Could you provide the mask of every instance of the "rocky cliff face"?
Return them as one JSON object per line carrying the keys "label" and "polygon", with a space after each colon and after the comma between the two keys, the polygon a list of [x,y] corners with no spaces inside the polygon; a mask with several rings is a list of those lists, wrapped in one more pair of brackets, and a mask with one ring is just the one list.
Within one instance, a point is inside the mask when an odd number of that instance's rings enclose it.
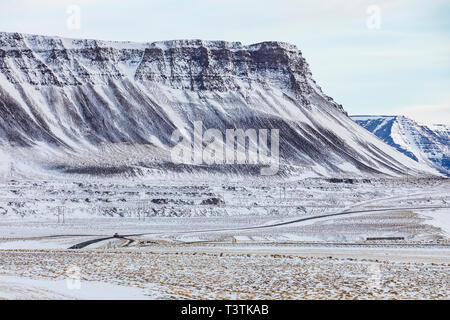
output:
{"label": "rocky cliff face", "polygon": [[[276,86],[290,91],[301,97],[317,92],[325,96],[312,78],[308,64],[295,46],[280,42],[266,42],[245,46],[237,42],[190,40],[179,40],[138,44],[123,42],[109,42],[93,40],[75,40],[9,33],[0,33],[0,70],[10,82],[15,84],[22,83],[45,86],[67,86],[104,84],[111,80],[127,79],[139,81],[149,81],[163,84],[175,89],[226,91],[231,90],[250,89],[256,84]],[[343,110],[339,104],[335,106]],[[331,97],[325,97],[331,102]]]}
{"label": "rocky cliff face", "polygon": [[[224,131],[228,128],[280,129],[281,173],[309,175],[387,174],[398,175],[406,171],[411,160],[390,148],[350,120],[340,106],[322,92],[313,80],[307,63],[295,46],[279,42],[267,42],[245,46],[236,42],[183,40],[148,43],[112,42],[93,40],[78,40],[0,32],[0,141],[2,150],[15,158],[26,159],[41,166],[81,172],[86,168],[130,168],[164,170],[199,170],[198,166],[194,168],[175,168],[167,157],[173,142],[170,138],[173,131],[178,128],[186,132],[192,129],[193,122],[201,120],[205,128],[214,128]],[[224,173],[235,168],[214,168]],[[247,167],[238,171],[243,174],[252,171]]]}

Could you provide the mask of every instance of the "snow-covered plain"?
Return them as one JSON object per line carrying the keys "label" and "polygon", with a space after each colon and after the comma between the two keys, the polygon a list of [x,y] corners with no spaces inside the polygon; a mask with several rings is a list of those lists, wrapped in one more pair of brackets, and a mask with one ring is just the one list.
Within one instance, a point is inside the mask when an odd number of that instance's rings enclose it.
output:
{"label": "snow-covered plain", "polygon": [[[449,184],[447,179],[405,180],[391,180],[383,179],[340,181],[317,179],[268,181],[248,178],[244,181],[205,181],[190,185],[185,181],[110,181],[106,180],[86,181],[7,181],[0,185],[0,247],[14,248],[13,242],[23,248],[29,248],[22,242],[37,243],[37,248],[44,248],[52,243],[56,243],[53,248],[68,248],[70,244],[118,233],[157,239],[180,240],[184,237],[213,240],[218,235],[234,236],[237,230],[245,235],[273,241],[286,238],[325,240],[361,240],[365,237],[395,235],[413,239],[438,237],[431,226],[439,227],[441,222],[445,224],[450,199],[448,193]],[[394,211],[363,213],[356,213],[336,219],[332,217],[285,225],[274,228],[251,228],[287,222],[299,219],[361,209],[403,209]],[[429,218],[421,215],[434,210],[443,210],[441,215],[430,224],[421,223]],[[325,232],[316,231],[318,227],[331,230]],[[361,225],[361,230],[354,226],[358,220]],[[338,234],[331,229],[341,227]],[[407,228],[412,222],[415,228]]]}
{"label": "snow-covered plain", "polygon": [[121,299],[119,300],[157,298],[146,295],[140,289],[135,287],[115,285],[110,283],[95,281],[85,281],[78,287],[69,283],[70,279],[64,279],[60,280],[40,278],[41,279],[33,279],[26,277],[8,276],[0,275],[0,299],[17,300],[56,300],[101,299]]}
{"label": "snow-covered plain", "polygon": [[[339,180],[313,179],[273,181],[254,179],[221,181],[207,180],[195,184],[173,179],[169,181],[114,181],[110,180],[82,181],[4,181],[0,188],[0,298],[57,299],[128,298],[138,299],[221,298],[301,299],[306,298],[362,299],[375,298],[404,299],[408,298],[449,299],[450,249],[448,227],[450,219],[449,181],[445,179],[405,179]],[[82,290],[63,289],[68,277],[67,268],[72,266],[80,268]],[[107,238],[76,250],[67,248],[86,241]],[[400,237],[404,240],[366,240],[371,237]],[[324,216],[343,211],[356,212],[338,216]],[[298,219],[323,216],[318,219],[294,222]],[[116,231],[125,238],[111,238]]]}
{"label": "snow-covered plain", "polygon": [[[300,255],[290,254],[230,253],[221,251],[213,253],[176,251],[157,253],[150,251],[91,250],[75,251],[36,251],[0,251],[0,258],[4,259],[2,272],[13,272],[17,276],[28,278],[42,278],[53,279],[52,289],[67,277],[66,270],[68,266],[80,267],[81,281],[80,295],[86,297],[108,297],[108,293],[95,286],[97,281],[140,289],[142,294],[152,298],[178,299],[182,298],[199,299],[370,299],[376,298],[405,299],[449,299],[449,265],[440,263],[406,262],[387,262],[360,256],[356,259],[352,258],[336,258],[331,250],[327,257],[311,257],[307,254]],[[0,297],[6,295],[0,291]]]}

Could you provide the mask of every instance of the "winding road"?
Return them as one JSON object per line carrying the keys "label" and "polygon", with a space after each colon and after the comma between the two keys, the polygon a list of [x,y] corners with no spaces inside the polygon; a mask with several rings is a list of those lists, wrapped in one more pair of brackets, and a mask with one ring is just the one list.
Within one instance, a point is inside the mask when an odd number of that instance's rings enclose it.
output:
{"label": "winding road", "polygon": [[[173,234],[185,234],[196,233],[213,232],[236,231],[240,231],[260,229],[271,228],[307,221],[339,216],[362,213],[391,211],[408,210],[422,210],[437,209],[450,208],[449,206],[426,206],[422,207],[399,207],[393,208],[371,209],[365,209],[349,211],[348,209],[337,213],[326,214],[301,218],[287,221],[270,224],[247,227],[234,228],[212,229],[208,229],[188,231],[183,231],[173,232]],[[161,234],[157,232],[153,232],[151,233],[128,234],[117,237],[105,237],[82,242],[72,246],[68,249],[79,249],[84,248],[92,244],[107,240],[120,238],[134,241],[125,237],[140,236],[154,234]],[[132,243],[130,241],[127,246]]]}

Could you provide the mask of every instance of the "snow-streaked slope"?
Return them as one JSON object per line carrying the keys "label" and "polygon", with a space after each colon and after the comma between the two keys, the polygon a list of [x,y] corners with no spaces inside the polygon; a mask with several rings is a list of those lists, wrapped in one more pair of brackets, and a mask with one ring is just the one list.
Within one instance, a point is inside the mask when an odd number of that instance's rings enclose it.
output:
{"label": "snow-streaked slope", "polygon": [[425,164],[450,177],[450,128],[444,124],[426,126],[403,116],[355,116],[350,117],[355,121],[362,126],[399,151],[421,164]]}
{"label": "snow-streaked slope", "polygon": [[[280,42],[267,42],[245,46],[238,42],[183,40],[148,43],[112,42],[92,40],[80,40],[9,33],[0,33],[0,141],[2,150],[10,155],[10,162],[55,169],[59,172],[80,173],[144,173],[152,171],[203,171],[249,173],[260,172],[251,166],[177,166],[170,161],[171,135],[177,127],[191,133],[193,121],[202,121],[205,128],[217,128],[223,132],[229,128],[280,129],[280,174],[308,176],[312,175],[335,176],[388,174],[396,176],[406,173],[435,174],[426,166],[421,166],[390,147],[352,121],[338,104],[323,93],[313,80],[307,63],[295,46]],[[2,170],[7,174],[12,163],[7,163]]]}

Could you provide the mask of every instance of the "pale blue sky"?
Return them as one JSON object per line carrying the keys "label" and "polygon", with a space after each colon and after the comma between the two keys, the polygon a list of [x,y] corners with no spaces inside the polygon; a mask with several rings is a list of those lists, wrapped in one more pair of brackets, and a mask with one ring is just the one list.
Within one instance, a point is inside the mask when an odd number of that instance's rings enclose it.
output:
{"label": "pale blue sky", "polygon": [[[110,0],[0,0],[0,31],[13,31],[38,34],[111,40],[149,41],[190,38],[213,40],[241,41],[246,44],[269,40],[279,40],[296,44],[310,64],[314,78],[327,94],[343,105],[350,114],[405,114],[423,122],[440,123],[450,123],[450,0],[312,0],[308,1],[296,0],[183,0],[124,1]],[[82,11],[80,29],[69,29],[66,23],[69,15],[66,11],[70,5],[78,5]],[[380,29],[369,29],[366,22],[369,16],[366,9],[371,5],[376,5],[380,10]]]}

